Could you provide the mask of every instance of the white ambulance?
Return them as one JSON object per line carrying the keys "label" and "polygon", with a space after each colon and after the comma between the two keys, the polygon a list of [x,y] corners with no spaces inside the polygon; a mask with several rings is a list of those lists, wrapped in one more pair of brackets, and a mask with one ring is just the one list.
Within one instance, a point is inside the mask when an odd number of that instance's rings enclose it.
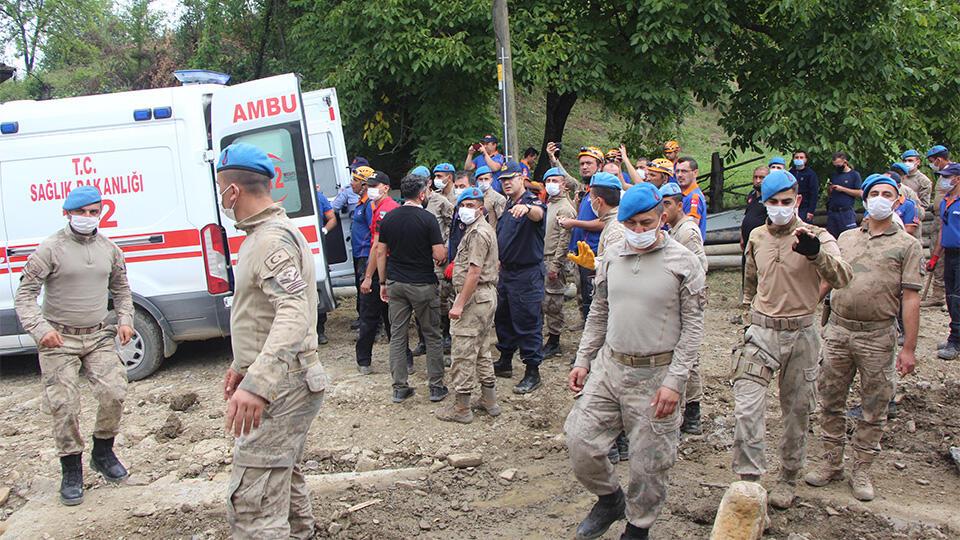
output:
{"label": "white ambulance", "polygon": [[349,184],[349,172],[335,89],[327,89],[301,94],[298,77],[288,74],[225,87],[226,77],[208,72],[178,72],[178,78],[190,84],[177,87],[43,101],[23,101],[0,104],[0,356],[35,351],[35,341],[23,331],[15,314],[13,300],[23,266],[39,242],[66,224],[61,205],[69,190],[80,185],[98,186],[105,200],[99,229],[123,249],[136,308],[134,341],[120,350],[131,380],[141,379],[156,371],[163,359],[173,354],[179,342],[228,336],[233,264],[244,236],[219,209],[213,163],[222,148],[236,141],[252,143],[266,150],[276,163],[273,195],[305,235],[315,256],[321,310],[334,309],[333,280],[353,285],[353,267],[341,227],[324,237],[316,198],[318,190],[330,197]]}

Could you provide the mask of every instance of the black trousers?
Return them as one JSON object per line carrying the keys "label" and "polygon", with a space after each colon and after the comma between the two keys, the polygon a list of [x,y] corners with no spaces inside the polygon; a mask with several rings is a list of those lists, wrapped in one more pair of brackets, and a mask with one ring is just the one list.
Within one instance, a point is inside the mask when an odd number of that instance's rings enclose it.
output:
{"label": "black trousers", "polygon": [[[358,365],[365,366],[371,366],[373,345],[375,341],[379,325],[382,323],[389,338],[390,336],[390,327],[388,307],[380,298],[379,275],[375,272],[372,279],[372,291],[368,294],[358,294],[357,302],[360,315],[359,335],[356,344],[356,360]],[[356,259],[355,266],[358,278],[362,281],[368,258]]]}

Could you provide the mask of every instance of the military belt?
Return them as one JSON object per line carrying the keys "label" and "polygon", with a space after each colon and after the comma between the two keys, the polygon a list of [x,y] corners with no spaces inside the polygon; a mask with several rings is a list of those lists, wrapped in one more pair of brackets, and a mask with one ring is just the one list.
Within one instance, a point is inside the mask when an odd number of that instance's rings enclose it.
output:
{"label": "military belt", "polygon": [[619,362],[624,365],[637,368],[642,367],[653,368],[666,366],[671,363],[673,356],[673,351],[670,351],[652,355],[631,355],[612,351],[612,357]]}
{"label": "military belt", "polygon": [[781,318],[769,317],[755,312],[751,312],[751,320],[753,324],[777,330],[798,330],[812,325],[814,321],[814,314],[796,317],[785,317]]}
{"label": "military belt", "polygon": [[896,320],[893,319],[882,321],[858,321],[844,318],[839,316],[832,312],[828,321],[851,331],[871,331],[891,328]]}
{"label": "military belt", "polygon": [[88,335],[96,332],[104,328],[105,324],[103,323],[90,327],[83,328],[66,326],[54,323],[50,323],[59,333],[69,335]]}

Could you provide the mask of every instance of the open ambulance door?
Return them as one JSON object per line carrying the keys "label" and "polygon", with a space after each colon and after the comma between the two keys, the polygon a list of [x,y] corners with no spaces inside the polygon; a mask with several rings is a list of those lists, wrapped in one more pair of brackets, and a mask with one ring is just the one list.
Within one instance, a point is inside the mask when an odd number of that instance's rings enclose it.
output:
{"label": "open ambulance door", "polygon": [[[298,77],[292,74],[285,74],[218,89],[212,96],[211,109],[213,147],[218,156],[223,148],[235,142],[244,142],[261,147],[275,162],[275,175],[271,182],[273,199],[282,205],[288,216],[302,232],[310,246],[316,265],[317,285],[321,310],[333,310],[335,303],[326,258],[318,213],[314,179],[309,161],[309,143],[305,126],[304,110]],[[235,257],[245,233],[236,229],[231,220],[221,214],[220,219],[226,232],[231,260]]]}
{"label": "open ambulance door", "polygon": [[[0,220],[0,350],[16,350],[25,345],[21,342],[19,324],[14,309],[14,295],[19,282],[20,273],[12,273],[11,257],[15,256],[15,252],[12,248],[8,249],[8,241],[6,235],[6,228],[2,220]],[[2,190],[0,190],[0,208],[2,208]],[[25,256],[20,258],[25,260]]]}

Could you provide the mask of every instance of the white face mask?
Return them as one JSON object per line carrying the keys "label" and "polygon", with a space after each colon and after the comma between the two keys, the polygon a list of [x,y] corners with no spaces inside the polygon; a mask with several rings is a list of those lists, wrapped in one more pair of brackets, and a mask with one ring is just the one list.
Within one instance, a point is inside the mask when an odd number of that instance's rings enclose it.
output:
{"label": "white face mask", "polygon": [[235,200],[233,207],[227,208],[224,204],[224,195],[229,189],[236,187],[232,184],[219,193],[221,206],[224,215],[232,221],[236,221],[235,211],[234,208],[236,204]]}
{"label": "white face mask", "polygon": [[639,233],[635,232],[625,226],[624,233],[626,242],[632,247],[639,250],[646,249],[655,243],[657,239],[658,228],[653,229]]}
{"label": "white face mask", "polygon": [[933,172],[935,172],[939,171],[939,167],[934,163],[930,163],[930,167]]}
{"label": "white face mask", "polygon": [[642,180],[645,180],[647,175],[646,173],[647,171],[643,169],[638,169],[637,172],[639,176]]}
{"label": "white face mask", "polygon": [[464,224],[469,225],[473,223],[478,217],[478,211],[474,209],[461,206],[458,210],[458,217]]}
{"label": "white face mask", "polygon": [[885,198],[880,196],[876,196],[869,198],[866,202],[866,208],[871,218],[882,221],[888,218],[893,212],[894,201]]}
{"label": "white face mask", "polygon": [[905,162],[908,168],[909,172],[915,171],[917,167],[917,163],[910,161],[909,162]]}
{"label": "white face mask", "polygon": [[368,187],[367,191],[367,195],[369,199],[374,201],[378,200],[381,196],[379,188],[375,187]]}
{"label": "white face mask", "polygon": [[945,177],[941,177],[939,182],[939,186],[941,190],[950,191],[953,187],[953,182],[949,179]]}
{"label": "white face mask", "polygon": [[80,216],[76,215],[70,215],[69,220],[71,226],[76,233],[87,235],[92,233],[97,229],[100,220],[99,217]]}
{"label": "white face mask", "polygon": [[560,192],[560,185],[557,183],[551,182],[546,184],[545,188],[548,195],[552,197],[558,195]]}
{"label": "white face mask", "polygon": [[598,217],[600,217],[600,211],[595,204],[594,205],[595,201],[591,196],[590,207],[591,209],[594,214]]}
{"label": "white face mask", "polygon": [[455,188],[454,191],[454,195],[457,197],[459,197],[463,192],[465,188]]}
{"label": "white face mask", "polygon": [[488,181],[481,181],[479,182],[478,183],[478,187],[482,190],[480,191],[485,192],[487,191],[491,188],[492,182]]}
{"label": "white face mask", "polygon": [[444,188],[445,184],[445,183],[442,179],[438,178],[434,178],[433,182],[434,188],[438,190],[442,190]]}
{"label": "white face mask", "polygon": [[791,206],[775,206],[767,205],[765,206],[768,216],[773,224],[778,225],[787,225],[796,214],[796,208]]}

